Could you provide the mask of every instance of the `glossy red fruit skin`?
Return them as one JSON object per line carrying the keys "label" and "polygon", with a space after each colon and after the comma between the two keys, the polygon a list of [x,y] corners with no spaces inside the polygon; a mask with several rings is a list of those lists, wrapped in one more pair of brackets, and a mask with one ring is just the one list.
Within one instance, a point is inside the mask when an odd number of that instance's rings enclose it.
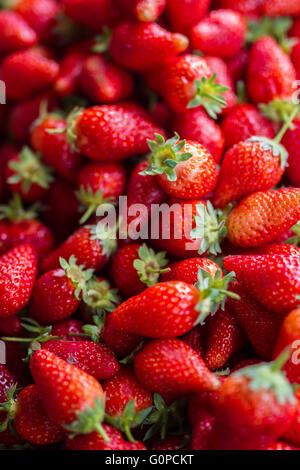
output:
{"label": "glossy red fruit skin", "polygon": [[0,327],[0,331],[1,335],[5,336],[18,337],[22,337],[25,335],[25,331],[21,324],[21,318],[17,315],[1,319]]}
{"label": "glossy red fruit skin", "polygon": [[66,442],[66,448],[69,450],[146,450],[146,447],[140,442],[131,443],[123,439],[121,432],[112,426],[104,423],[103,427],[108,436],[109,440],[107,443],[100,434],[96,432],[90,434],[84,435],[79,435],[72,439],[68,438]]}
{"label": "glossy red fruit skin", "polygon": [[14,425],[19,435],[23,437],[27,441],[33,444],[40,445],[47,445],[57,443],[64,439],[64,435],[61,430],[52,423],[48,417],[42,405],[37,389],[35,385],[30,385],[21,391],[17,398],[16,409],[14,417]]}
{"label": "glossy red fruit skin", "polygon": [[110,379],[104,381],[102,385],[104,392],[106,395],[106,413],[112,416],[121,416],[128,402],[134,400],[135,408],[136,413],[151,406],[152,406],[152,394],[143,388],[137,381],[131,368],[123,366],[121,366],[121,369]]}
{"label": "glossy red fruit skin", "polygon": [[296,396],[297,401],[296,408],[296,412],[294,418],[290,427],[287,431],[282,437],[288,441],[289,442],[299,447],[300,447],[300,397],[299,390],[297,390],[295,394]]}
{"label": "glossy red fruit skin", "polygon": [[295,91],[294,85],[296,78],[295,70],[290,59],[282,50],[272,37],[263,37],[255,42],[251,49],[246,82],[248,95],[254,103],[267,103],[276,98],[289,99]]}
{"label": "glossy red fruit skin", "polygon": [[94,194],[101,189],[103,198],[111,198],[116,199],[125,192],[126,182],[126,173],[122,165],[117,163],[116,164],[104,163],[87,163],[80,171],[77,176],[77,186],[86,190],[90,188]]}
{"label": "glossy red fruit skin", "polygon": [[9,11],[1,11],[0,16],[1,42],[0,49],[1,55],[10,53],[19,50],[26,49],[33,46],[37,43],[38,38],[35,32],[30,26],[19,14]]}
{"label": "glossy red fruit skin", "polygon": [[138,353],[135,359],[134,366],[135,373],[138,380],[144,387],[150,391],[169,396],[177,397],[183,395],[205,391],[209,391],[217,389],[219,385],[219,381],[206,367],[201,357],[187,345],[178,339],[168,339],[166,340],[155,340],[145,346],[143,350]]}
{"label": "glossy red fruit skin", "polygon": [[40,40],[44,42],[48,41],[52,38],[53,34],[53,30],[57,23],[57,16],[59,13],[59,6],[56,1],[52,0],[20,0],[13,6],[14,11],[18,13],[24,18],[37,34]]}
{"label": "glossy red fruit skin", "polygon": [[115,284],[126,297],[131,297],[137,295],[147,288],[147,285],[140,280],[137,270],[134,268],[133,264],[134,260],[139,259],[139,250],[141,246],[140,244],[131,244],[120,248],[113,258],[111,268],[112,276]]}
{"label": "glossy red fruit skin", "polygon": [[234,85],[233,81],[228,68],[227,64],[224,60],[219,57],[215,56],[207,56],[204,58],[212,73],[216,75],[216,81],[229,89],[223,93],[224,98],[226,102],[226,106],[222,109],[220,115],[223,116],[232,110],[237,104],[237,98],[235,94]]}
{"label": "glossy red fruit skin", "polygon": [[110,161],[119,161],[140,154],[146,153],[149,148],[147,143],[147,139],[153,139],[154,134],[157,133],[164,135],[164,131],[153,124],[152,120],[144,110],[137,105],[129,103],[124,105],[109,105],[97,106],[90,108],[85,111],[77,118],[76,127],[76,146],[84,155],[93,160],[105,162]]}
{"label": "glossy red fruit skin", "polygon": [[26,245],[17,246],[0,257],[0,296],[1,300],[0,313],[0,317],[8,317],[13,316],[21,310],[29,301],[36,278],[37,274],[37,255],[34,248],[30,245]]}
{"label": "glossy red fruit skin", "polygon": [[221,124],[221,128],[225,139],[226,147],[230,148],[239,142],[244,141],[253,136],[259,136],[273,138],[275,135],[272,125],[260,112],[255,106],[245,103],[236,106],[223,120]]}
{"label": "glossy red fruit skin", "polygon": [[290,356],[283,368],[288,378],[291,383],[298,383],[300,379],[299,356],[299,349],[300,341],[299,343],[300,335],[300,309],[298,308],[293,310],[287,315],[283,321],[274,350],[273,355],[274,359],[278,357],[285,349],[290,348]]}
{"label": "glossy red fruit skin", "polygon": [[74,21],[87,28],[98,33],[102,31],[103,26],[113,26],[118,16],[113,0],[62,0],[62,8],[64,13]]}
{"label": "glossy red fruit skin", "polygon": [[82,328],[84,325],[84,323],[74,318],[63,320],[54,324],[51,332],[53,336],[59,337],[63,340],[68,341],[83,341],[88,339],[87,337],[81,336],[83,332]]}
{"label": "glossy red fruit skin", "polygon": [[124,9],[126,11],[133,13],[139,21],[150,22],[157,20],[163,11],[167,3],[167,0],[117,0],[117,3],[120,9]]}
{"label": "glossy red fruit skin", "polygon": [[173,29],[180,32],[187,33],[191,27],[201,20],[205,15],[209,9],[211,1],[209,0],[204,0],[200,2],[197,0],[168,0],[166,9],[167,15]]}
{"label": "glossy red fruit skin", "polygon": [[102,334],[102,338],[104,342],[118,357],[123,358],[128,356],[138,347],[142,340],[141,336],[121,331],[115,328],[112,323],[112,317],[110,313],[106,318]]}
{"label": "glossy red fruit skin", "polygon": [[295,187],[300,187],[300,153],[298,147],[296,144],[300,135],[300,122],[296,121],[293,127],[293,129],[289,129],[282,139],[282,144],[287,150],[289,155],[288,160],[288,164],[286,168],[286,174],[291,182]]}
{"label": "glossy red fruit skin", "polygon": [[240,80],[244,80],[249,59],[249,50],[247,49],[242,49],[242,50],[230,59],[227,64],[232,79],[235,83]]}
{"label": "glossy red fruit skin", "polygon": [[261,12],[261,8],[264,2],[264,0],[219,0],[218,4],[220,8],[224,8],[233,9],[238,12],[247,16],[255,16],[260,14]]}
{"label": "glossy red fruit skin", "polygon": [[199,108],[195,108],[184,113],[175,115],[172,121],[172,127],[173,131],[178,133],[182,139],[186,139],[198,142],[206,148],[212,155],[216,163],[219,163],[223,154],[224,148],[224,137],[219,125],[215,121],[211,119],[203,109]]}
{"label": "glossy red fruit skin", "polygon": [[241,50],[245,42],[247,26],[243,16],[234,10],[224,9],[217,10],[213,10],[191,29],[190,34],[193,48],[201,51],[207,55],[215,55],[227,59],[231,58]]}
{"label": "glossy red fruit skin", "polygon": [[57,94],[62,97],[72,94],[77,92],[79,83],[79,78],[82,70],[83,64],[87,56],[86,52],[76,49],[66,53],[60,63],[60,68],[59,73],[54,84],[54,88]]}
{"label": "glossy red fruit skin", "polygon": [[191,284],[196,284],[198,281],[198,274],[199,268],[203,269],[208,272],[209,272],[213,277],[220,268],[217,264],[209,259],[203,258],[198,257],[175,262],[168,265],[169,272],[163,273],[161,276],[161,282],[178,281],[185,282]]}
{"label": "glossy red fruit skin", "polygon": [[68,341],[55,340],[45,343],[42,348],[50,351],[65,361],[73,364],[81,370],[100,380],[108,379],[113,376],[118,372],[120,367],[114,355],[106,346],[89,341]]}

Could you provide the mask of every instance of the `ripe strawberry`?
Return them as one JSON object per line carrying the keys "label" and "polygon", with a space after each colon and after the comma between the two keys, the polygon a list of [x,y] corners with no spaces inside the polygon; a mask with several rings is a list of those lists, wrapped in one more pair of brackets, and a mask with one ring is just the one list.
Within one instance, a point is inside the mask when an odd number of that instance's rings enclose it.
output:
{"label": "ripe strawberry", "polygon": [[276,98],[283,99],[289,99],[295,91],[294,85],[296,78],[295,70],[290,59],[282,50],[273,38],[269,37],[263,37],[255,42],[251,49],[246,82],[248,95],[254,103],[268,103]]}
{"label": "ripe strawberry", "polygon": [[102,203],[115,203],[124,192],[126,184],[126,174],[124,169],[121,164],[97,163],[88,163],[80,170],[77,176],[77,181],[79,189],[77,195],[83,210],[85,212],[81,219],[81,223],[85,223]]}
{"label": "ripe strawberry", "polygon": [[262,5],[262,14],[273,16],[280,16],[299,15],[300,13],[300,6],[298,1],[296,0],[292,0],[287,3],[286,3],[281,0],[266,0]]}
{"label": "ripe strawberry", "polygon": [[219,4],[220,8],[224,8],[233,9],[237,11],[246,16],[253,16],[255,17],[260,14],[261,10],[261,6],[262,6],[265,0],[219,0]]}
{"label": "ripe strawberry", "polygon": [[234,10],[226,9],[221,9],[217,10],[213,10],[191,29],[190,35],[193,48],[198,50],[208,55],[214,55],[228,59],[231,58],[241,50],[245,42],[247,26],[243,16]]}
{"label": "ripe strawberry", "polygon": [[168,0],[167,5],[166,11],[170,22],[173,29],[176,31],[184,32],[184,33],[188,32],[191,27],[202,19],[205,15],[209,9],[210,5],[210,0],[204,0],[200,2],[197,0]]}
{"label": "ripe strawberry", "polygon": [[86,434],[96,430],[107,440],[107,436],[100,423],[103,417],[103,389],[99,383],[95,378],[72,365],[59,358],[49,351],[43,350],[35,352],[30,361],[30,368],[39,396],[50,419],[58,426],[63,429],[72,430],[73,433]]}
{"label": "ripe strawberry", "polygon": [[76,152],[72,151],[67,140],[66,134],[62,133],[53,133],[52,131],[63,129],[66,127],[66,120],[60,117],[53,115],[47,115],[42,116],[36,121],[31,133],[31,143],[34,150],[42,155],[42,159],[45,163],[53,168],[61,178],[71,182],[76,182],[77,175],[83,163],[81,157]]}
{"label": "ripe strawberry", "polygon": [[13,316],[11,316],[6,318],[2,318],[1,320],[0,327],[0,331],[1,335],[3,335],[13,337],[20,337],[25,334],[24,333],[24,329],[21,323],[21,317],[17,315]]}
{"label": "ripe strawberry", "polygon": [[255,106],[245,103],[237,106],[228,114],[226,116],[222,122],[221,127],[225,140],[227,148],[230,148],[242,141],[246,141],[249,137],[255,136],[266,137],[272,139],[274,136],[274,131],[271,124],[260,112]]}
{"label": "ripe strawberry", "polygon": [[75,93],[78,89],[78,84],[84,61],[87,57],[85,52],[80,50],[75,49],[74,51],[66,52],[60,63],[60,70],[58,75],[54,84],[54,89],[58,95],[64,97]]}
{"label": "ripe strawberry", "polygon": [[231,290],[239,295],[240,299],[229,299],[228,306],[246,333],[250,342],[258,356],[265,360],[271,360],[273,356],[274,346],[278,337],[283,320],[281,315],[277,315],[266,308],[249,295],[246,290],[241,284],[236,282],[231,285]]}
{"label": "ripe strawberry", "polygon": [[199,356],[203,357],[205,352],[205,340],[204,335],[205,331],[202,325],[198,325],[194,328],[180,339],[184,342],[196,352]]}
{"label": "ripe strawberry", "polygon": [[216,163],[219,163],[223,154],[224,148],[224,138],[220,126],[212,120],[202,108],[194,108],[182,114],[178,114],[173,117],[172,126],[173,131],[178,133],[182,138],[198,142],[206,148],[212,155]]}
{"label": "ripe strawberry", "polygon": [[291,383],[299,383],[300,379],[299,361],[298,354],[298,349],[300,345],[300,309],[295,309],[288,314],[283,321],[279,334],[275,347],[273,357],[275,358],[281,353],[288,348],[290,348],[291,356],[284,366],[284,370],[287,376]]}
{"label": "ripe strawberry", "polygon": [[[37,93],[41,92],[53,83],[58,73],[59,67],[56,62],[45,57],[38,53],[31,50],[16,52],[6,57],[2,63],[1,72],[1,79],[5,82],[7,98],[14,100],[22,100],[30,98]],[[20,81],[19,77],[23,79]]]}
{"label": "ripe strawberry", "polygon": [[112,34],[109,51],[112,57],[116,62],[129,69],[137,71],[144,71],[161,65],[178,54],[186,50],[188,46],[188,39],[183,35],[176,33],[171,33],[155,23],[143,23],[134,22],[130,23],[124,23],[115,28]]}
{"label": "ripe strawberry", "polygon": [[21,16],[16,13],[8,11],[1,11],[0,14],[1,43],[0,47],[1,55],[11,53],[21,49],[25,49],[29,48],[33,46],[37,43],[38,38],[35,32],[30,26]]}
{"label": "ripe strawberry", "polygon": [[59,7],[56,1],[52,0],[17,0],[13,6],[13,10],[22,16],[28,23],[31,27],[37,34],[40,40],[44,42],[49,40],[52,36],[52,32],[57,23],[56,19],[59,12]]}
{"label": "ripe strawberry", "polygon": [[76,436],[73,438],[68,438],[66,442],[66,448],[69,450],[79,450],[83,451],[92,450],[112,450],[116,451],[121,450],[146,450],[145,446],[140,442],[131,443],[123,439],[121,432],[114,427],[104,423],[103,428],[108,438],[107,442],[99,433],[94,432],[86,435]]}
{"label": "ripe strawberry", "polygon": [[77,319],[71,318],[72,319],[63,320],[54,324],[52,328],[51,332],[53,336],[59,337],[63,340],[68,341],[81,341],[89,339],[82,336],[84,323]]}
{"label": "ripe strawberry", "polygon": [[14,425],[19,435],[27,441],[33,444],[40,445],[47,445],[59,442],[63,440],[64,436],[62,432],[48,417],[41,402],[36,385],[30,385],[21,391],[17,398],[15,405],[15,410],[13,414]]}
{"label": "ripe strawberry", "polygon": [[64,14],[74,21],[87,28],[100,33],[103,26],[112,26],[117,16],[116,8],[113,0],[62,0],[62,7]]}
{"label": "ripe strawberry", "polygon": [[297,402],[296,407],[296,413],[293,420],[291,425],[287,431],[282,437],[293,444],[297,446],[300,446],[300,397],[299,388],[295,393]]}
{"label": "ripe strawberry", "polygon": [[124,9],[126,11],[133,13],[139,21],[150,22],[156,21],[163,11],[166,5],[167,0],[117,0],[117,3],[120,9]]}
{"label": "ripe strawberry", "polygon": [[[84,302],[81,303],[79,311],[84,321],[91,323],[91,319],[97,326],[92,326],[91,333],[92,331],[91,338],[93,340],[93,329],[95,329],[97,339],[104,325],[106,313],[112,312],[121,301],[118,289],[113,288],[108,280],[102,277],[93,276],[93,278],[88,283]],[[90,325],[85,325],[84,329],[86,332]],[[97,319],[95,323],[95,314]]]}
{"label": "ripe strawberry", "polygon": [[111,271],[114,282],[123,294],[127,297],[131,297],[141,293],[143,291],[148,287],[155,284],[159,281],[160,276],[165,270],[163,269],[168,262],[164,252],[156,253],[145,244],[130,244],[119,249],[112,260]]}
{"label": "ripe strawberry", "polygon": [[288,153],[288,164],[286,169],[286,173],[289,179],[295,187],[300,187],[300,154],[298,150],[298,146],[296,143],[300,134],[300,122],[296,120],[293,124],[293,129],[288,129],[286,133],[283,138],[282,143],[286,149]]}
{"label": "ripe strawberry", "polygon": [[8,161],[5,170],[6,182],[11,192],[15,192],[19,194],[22,200],[26,202],[36,202],[44,197],[53,179],[50,168],[42,164],[40,160],[40,156],[36,154],[28,147],[24,147],[17,156],[12,156]]}
{"label": "ripe strawberry", "polygon": [[300,219],[300,190],[296,188],[284,188],[282,189],[256,192],[244,198],[232,211],[227,219],[228,237],[231,243],[236,246],[249,247],[261,246],[276,240],[282,234],[291,228]]}
{"label": "ripe strawberry", "polygon": [[180,281],[185,282],[191,284],[196,284],[198,281],[198,273],[200,268],[206,271],[213,277],[214,277],[217,271],[220,270],[219,266],[213,261],[209,259],[198,257],[200,258],[193,258],[180,261],[174,262],[168,265],[166,272],[162,274],[161,279],[162,282],[176,281]]}
{"label": "ripe strawberry", "polygon": [[51,323],[62,320],[71,316],[77,309],[83,296],[85,295],[87,287],[87,282],[91,279],[93,272],[91,269],[84,271],[82,265],[78,265],[75,257],[71,256],[68,263],[65,259],[60,258],[61,269],[57,269],[44,273],[36,282],[33,291],[29,309],[30,316],[39,322],[44,324]]}
{"label": "ripe strawberry", "polygon": [[30,298],[37,274],[37,256],[34,248],[30,245],[19,245],[6,253],[0,257],[0,296],[1,300],[0,311],[0,317],[6,317],[13,316],[21,310],[28,302]]}
{"label": "ripe strawberry", "polygon": [[221,310],[217,312],[215,316],[208,318],[206,329],[207,338],[206,339],[206,343],[207,347],[205,357],[205,363],[210,370],[215,370],[220,369],[226,365],[226,364],[233,355],[241,350],[247,343],[247,339],[245,334],[235,317],[226,309],[223,311]]}
{"label": "ripe strawberry", "polygon": [[156,132],[164,134],[162,130],[152,123],[150,116],[141,108],[137,105],[128,103],[121,105],[106,105],[89,108],[76,116],[72,126],[74,137],[74,144],[81,153],[93,160],[106,162],[109,161],[119,161],[148,151],[147,139],[152,138]]}
{"label": "ripe strawberry", "polygon": [[283,356],[275,363],[252,366],[243,369],[231,375],[221,386],[215,408],[215,422],[213,432],[213,445],[214,449],[228,450],[232,449],[239,450],[257,450],[265,448],[273,443],[289,429],[295,413],[295,399],[293,389],[280,369],[287,356]]}
{"label": "ripe strawberry", "polygon": [[62,341],[52,340],[42,345],[42,349],[50,351],[60,358],[98,379],[99,380],[108,379],[116,374],[119,370],[119,364],[114,355],[106,346],[89,341]]}
{"label": "ripe strawberry", "polygon": [[233,81],[236,83],[239,81],[243,81],[245,79],[246,71],[249,59],[249,50],[247,49],[242,49],[242,50],[230,59],[227,64],[228,66],[229,71]]}
{"label": "ripe strawberry", "polygon": [[142,339],[139,335],[124,332],[117,329],[113,326],[112,320],[112,316],[110,313],[106,318],[102,335],[102,339],[107,346],[119,357],[124,358],[128,356],[140,346]]}
{"label": "ripe strawberry", "polygon": [[144,347],[144,349],[137,354],[134,364],[135,373],[138,380],[144,387],[150,391],[169,396],[177,397],[181,395],[206,391],[216,390],[219,385],[219,380],[206,367],[201,357],[183,342],[177,339],[166,339],[153,341]]}
{"label": "ripe strawberry", "polygon": [[300,293],[300,257],[279,255],[266,255],[240,256],[227,256],[223,261],[225,269],[234,271],[238,280],[257,301],[261,303],[267,308],[279,314],[284,315],[293,309],[297,307],[298,303],[297,297]]}

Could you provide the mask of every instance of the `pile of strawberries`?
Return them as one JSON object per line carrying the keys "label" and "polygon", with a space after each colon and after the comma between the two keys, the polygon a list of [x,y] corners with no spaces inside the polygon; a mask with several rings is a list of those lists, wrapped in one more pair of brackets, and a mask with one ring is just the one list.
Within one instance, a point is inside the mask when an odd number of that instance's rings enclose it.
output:
{"label": "pile of strawberries", "polygon": [[[0,449],[131,450],[300,450],[300,231],[300,10],[300,0],[1,0],[0,21],[0,100],[0,123]],[[106,224],[107,212],[116,214],[113,226]],[[153,207],[165,208],[155,213]]]}

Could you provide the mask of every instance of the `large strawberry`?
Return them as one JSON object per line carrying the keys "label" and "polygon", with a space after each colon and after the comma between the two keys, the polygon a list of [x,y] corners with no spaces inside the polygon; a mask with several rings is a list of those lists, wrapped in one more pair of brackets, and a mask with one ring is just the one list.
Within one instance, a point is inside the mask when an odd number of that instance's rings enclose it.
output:
{"label": "large strawberry", "polygon": [[166,5],[167,0],[117,0],[117,5],[118,3],[119,8],[132,13],[136,16],[139,21],[150,22],[155,21],[160,15],[163,11]]}
{"label": "large strawberry", "polygon": [[34,46],[36,43],[38,38],[35,32],[25,20],[18,14],[13,12],[1,10],[0,15],[1,43],[0,49],[2,54],[5,54],[17,51],[17,50],[24,49]]}

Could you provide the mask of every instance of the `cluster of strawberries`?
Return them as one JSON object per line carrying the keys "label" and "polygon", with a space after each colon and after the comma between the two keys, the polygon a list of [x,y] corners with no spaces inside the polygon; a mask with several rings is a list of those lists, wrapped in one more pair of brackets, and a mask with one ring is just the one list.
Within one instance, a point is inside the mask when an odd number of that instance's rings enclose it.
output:
{"label": "cluster of strawberries", "polygon": [[[300,450],[300,332],[300,111],[297,81],[300,77],[300,0],[22,0],[0,2],[0,75],[4,104],[0,105],[1,138],[0,153],[0,363],[0,447],[84,450],[224,450]],[[114,228],[106,227],[96,209],[113,206],[118,216]],[[161,212],[155,218],[152,207],[172,208],[167,221]],[[127,196],[127,207],[118,207],[119,196]],[[130,210],[137,206],[147,209],[138,215]],[[146,230],[156,225],[158,237]]]}

